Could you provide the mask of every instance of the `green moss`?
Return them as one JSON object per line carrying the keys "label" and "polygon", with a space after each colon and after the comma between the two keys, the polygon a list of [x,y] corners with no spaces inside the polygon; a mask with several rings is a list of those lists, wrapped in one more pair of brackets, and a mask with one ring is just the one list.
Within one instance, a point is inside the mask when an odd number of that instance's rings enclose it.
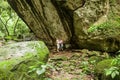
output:
{"label": "green moss", "polygon": [[111,63],[113,59],[106,59],[102,61],[101,61],[96,65],[96,69],[94,70],[98,73],[96,74],[103,74],[104,73],[104,69],[110,68],[112,66]]}
{"label": "green moss", "polygon": [[[43,63],[45,64],[48,58],[48,57],[49,52],[48,49],[43,42],[39,41],[40,42],[36,41],[34,42],[30,42],[28,46],[27,44],[27,47],[30,47],[26,53],[21,53],[25,55],[21,56],[20,56],[13,58],[9,58],[11,59],[1,61],[0,64],[0,80],[43,80],[44,75],[42,75],[38,76],[36,73],[36,72],[29,73],[28,71],[31,69],[28,67],[32,66],[41,67],[41,64],[38,63]],[[9,46],[10,48],[9,50],[11,51],[6,52],[6,55],[9,54],[8,52],[14,51],[12,47],[13,46],[12,44],[11,48],[9,44],[7,47]],[[21,50],[21,47],[20,46],[18,47],[14,48],[18,50],[20,49]],[[29,51],[29,49],[31,49],[35,50],[33,52],[29,52],[32,50]],[[14,47],[19,45],[16,44],[15,43]],[[7,48],[5,47],[1,49]],[[18,44],[20,45],[21,45],[22,44]],[[21,46],[23,47],[25,46]],[[22,48],[23,49],[25,48]]]}
{"label": "green moss", "polygon": [[48,49],[42,41],[39,41],[39,43],[36,43],[36,42],[28,44],[28,47],[32,47],[36,49],[37,57],[40,61],[46,61],[48,57],[46,57],[46,54],[48,56],[49,50]]}
{"label": "green moss", "polygon": [[[21,62],[34,56],[33,54],[26,54],[24,57],[16,58],[11,59],[2,61],[1,63],[0,61],[0,69],[2,69],[5,70],[3,69],[10,70],[15,64],[16,66],[16,64]],[[13,66],[13,64],[14,64],[14,65]]]}
{"label": "green moss", "polygon": [[22,59],[7,60],[2,62],[1,61],[0,68],[0,72],[1,74],[0,75],[1,79],[0,80],[17,80],[15,79],[19,80],[23,80],[24,77],[24,80],[39,80],[39,77],[41,76],[39,76],[34,72],[30,74],[27,72],[30,70],[29,67],[35,65],[33,66],[38,66],[39,67],[41,66],[37,64],[40,62],[42,61],[40,61],[35,57],[37,56],[32,57],[34,56],[30,57],[30,55]]}

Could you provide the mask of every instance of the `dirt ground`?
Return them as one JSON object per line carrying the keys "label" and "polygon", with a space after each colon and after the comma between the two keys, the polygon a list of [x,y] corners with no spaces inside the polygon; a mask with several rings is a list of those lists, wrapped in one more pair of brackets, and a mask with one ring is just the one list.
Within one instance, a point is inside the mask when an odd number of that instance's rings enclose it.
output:
{"label": "dirt ground", "polygon": [[91,74],[87,74],[82,70],[81,65],[80,65],[83,60],[86,61],[88,60],[87,56],[85,59],[85,57],[83,58],[82,54],[83,54],[82,52],[78,50],[79,51],[74,51],[71,50],[67,51],[61,51],[59,52],[51,51],[49,58],[48,64],[50,64],[50,65],[54,67],[52,68],[55,68],[50,70],[50,68],[46,74],[46,76],[47,76],[53,80],[94,80],[93,77],[95,77]]}

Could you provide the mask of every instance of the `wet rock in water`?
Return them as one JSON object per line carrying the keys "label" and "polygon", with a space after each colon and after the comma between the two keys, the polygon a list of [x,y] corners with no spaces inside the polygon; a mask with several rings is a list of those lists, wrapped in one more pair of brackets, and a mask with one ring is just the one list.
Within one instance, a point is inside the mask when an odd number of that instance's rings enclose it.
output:
{"label": "wet rock in water", "polygon": [[[18,79],[23,80],[23,79],[26,80],[38,80],[43,77],[41,75],[41,77],[37,75],[36,71],[32,69],[38,68],[43,64],[47,62],[49,51],[48,49],[42,41],[31,41],[27,42],[22,42],[6,45],[1,47],[0,50],[0,80],[17,80],[15,79],[20,80]],[[33,70],[32,72],[28,72],[31,70]],[[29,68],[32,67],[34,68]]]}

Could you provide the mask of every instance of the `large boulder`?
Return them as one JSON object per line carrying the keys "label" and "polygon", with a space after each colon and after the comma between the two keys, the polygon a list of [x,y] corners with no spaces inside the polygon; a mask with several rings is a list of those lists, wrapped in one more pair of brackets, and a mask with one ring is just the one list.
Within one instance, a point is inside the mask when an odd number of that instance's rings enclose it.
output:
{"label": "large boulder", "polygon": [[46,63],[48,58],[49,51],[48,49],[42,41],[32,41],[28,42],[22,42],[11,44],[4,46],[0,47],[0,80],[39,80],[43,75],[41,76],[37,75],[36,71],[34,71],[30,73],[29,71],[33,70],[31,69],[34,69],[29,67],[40,68],[41,66],[41,65]]}
{"label": "large boulder", "polygon": [[[106,22],[111,20],[111,24],[112,23],[117,20],[119,24],[120,11],[119,6],[120,0],[28,0],[30,1],[24,0],[8,0],[8,2],[17,13],[25,22],[29,27],[35,34],[38,38],[45,41],[46,43],[51,44],[55,44],[55,42],[56,38],[60,38],[64,40],[65,43],[71,43],[79,48],[85,48],[104,51],[110,52],[114,52],[120,49],[120,39],[117,38],[120,37],[119,32],[118,34],[114,34],[115,31],[120,32],[120,28],[115,29],[109,30],[104,34],[103,34],[105,30],[104,30],[101,32],[97,31],[92,33],[89,33],[89,28],[91,28],[91,25],[96,26],[100,25]],[[115,26],[111,26],[113,27],[115,28]],[[107,25],[108,27],[110,26],[108,25]],[[100,35],[95,35],[98,34]]]}
{"label": "large boulder", "polygon": [[[117,4],[116,2],[113,2],[109,0],[93,0],[89,1],[86,1],[85,5],[83,7],[79,8],[78,9],[74,11],[74,15],[73,17],[74,21],[75,37],[75,39],[74,37],[76,43],[77,43],[80,48],[86,48],[96,50],[98,50],[110,52],[114,52],[120,49],[120,39],[117,37],[120,37],[119,33],[120,31],[120,27],[119,23],[116,23],[118,22],[114,20],[112,16],[116,16],[116,13],[120,14],[120,13],[115,11],[114,13],[113,7],[114,9],[115,7],[117,11],[118,9],[112,4],[114,4],[118,5]],[[105,28],[102,28],[103,27]]]}

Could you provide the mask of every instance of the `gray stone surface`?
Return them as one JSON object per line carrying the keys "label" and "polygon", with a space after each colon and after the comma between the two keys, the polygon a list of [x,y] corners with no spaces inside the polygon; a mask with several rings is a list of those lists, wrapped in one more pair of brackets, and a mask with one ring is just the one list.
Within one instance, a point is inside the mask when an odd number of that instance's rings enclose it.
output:
{"label": "gray stone surface", "polygon": [[[103,32],[99,32],[99,31],[93,33],[89,33],[88,30],[89,29],[91,25],[96,25],[96,26],[101,24],[112,19],[114,19],[115,16],[119,17],[120,13],[119,5],[120,1],[118,0],[74,0],[34,0],[30,1],[22,0],[16,1],[18,0],[8,0],[9,3],[21,18],[27,23],[30,28],[35,34],[38,38],[45,41],[46,43],[51,44],[55,44],[55,42],[56,38],[60,38],[64,40],[65,43],[72,43],[78,45],[79,48],[85,48],[104,51],[110,52],[114,52],[120,49],[120,40],[118,39],[119,35],[119,32],[118,34],[114,34],[116,32],[116,29],[113,29],[112,31],[108,30],[106,31],[109,32],[104,34],[103,34],[105,30]],[[115,35],[113,36],[105,36],[109,33],[112,34],[113,34]],[[120,30],[118,27],[117,30]],[[96,34],[100,34],[101,35],[96,35]],[[109,38],[111,39],[109,42]],[[17,3],[17,8],[16,6]]]}

